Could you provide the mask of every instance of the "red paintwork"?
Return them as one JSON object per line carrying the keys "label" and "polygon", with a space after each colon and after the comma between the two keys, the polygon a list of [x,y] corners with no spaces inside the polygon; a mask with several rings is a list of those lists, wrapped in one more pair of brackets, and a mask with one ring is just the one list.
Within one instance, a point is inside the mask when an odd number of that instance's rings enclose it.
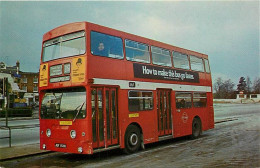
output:
{"label": "red paintwork", "polygon": [[[43,42],[50,39],[66,34],[82,30],[86,30],[87,46],[87,51],[85,55],[80,55],[86,57],[86,63],[87,67],[86,72],[86,78],[85,82],[74,84],[70,81],[57,83],[49,83],[47,87],[39,87],[40,101],[41,103],[45,88],[46,89],[52,89],[65,87],[78,86],[86,87],[87,93],[87,115],[86,119],[76,120],[72,126],[59,126],[59,120],[54,120],[40,119],[40,144],[42,149],[43,144],[46,144],[47,150],[51,150],[65,152],[78,153],[77,149],[79,146],[83,147],[83,154],[92,154],[93,152],[92,140],[91,107],[91,95],[90,91],[92,86],[91,79],[96,78],[113,79],[141,81],[163,83],[179,83],[177,82],[147,79],[142,79],[134,78],[133,69],[133,62],[125,60],[127,59],[121,60],[97,56],[93,56],[90,51],[90,31],[94,30],[95,31],[117,36],[123,39],[128,39],[155,46],[184,53],[188,55],[192,55],[204,58],[208,58],[207,55],[174,46],[127,33],[102,26],[86,22],[80,22],[61,26],[50,31],[43,36]],[[141,127],[145,144],[158,141],[158,133],[157,108],[156,110],[157,100],[156,98],[157,92],[153,90],[154,100],[154,109],[152,110],[139,112],[139,117],[133,118],[129,118],[128,103],[128,90],[123,90],[119,88],[117,93],[118,99],[118,114],[119,136],[119,144],[121,148],[124,148],[124,137],[126,129],[130,123],[136,123]],[[213,98],[212,93],[207,93],[208,99],[208,103],[207,108],[200,108],[182,109],[180,113],[176,112],[175,103],[175,92],[171,91],[171,110],[173,121],[173,137],[178,137],[188,135],[192,133],[191,126],[192,120],[195,116],[199,116],[201,118],[203,131],[214,128]],[[208,86],[212,88],[211,74],[199,72],[200,83],[194,83],[182,82],[181,84],[189,85]],[[63,63],[72,62],[73,56],[61,59],[55,60],[48,62],[49,66]],[[69,135],[71,129],[76,130],[78,134],[76,139],[71,139]],[[67,148],[54,148],[55,143],[67,143]],[[184,111],[188,113],[188,120],[184,124],[181,118]],[[46,129],[48,128],[52,129],[52,137],[48,138],[46,135]],[[83,137],[81,135],[82,131],[87,134]]]}

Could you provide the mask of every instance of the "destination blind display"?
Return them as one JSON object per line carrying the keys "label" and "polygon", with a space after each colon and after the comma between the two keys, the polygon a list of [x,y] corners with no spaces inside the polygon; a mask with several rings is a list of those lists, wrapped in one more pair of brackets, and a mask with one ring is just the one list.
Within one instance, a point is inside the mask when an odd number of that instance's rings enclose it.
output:
{"label": "destination blind display", "polygon": [[184,82],[199,83],[199,76],[198,72],[194,72],[176,69],[166,68],[148,65],[146,65],[134,63],[133,65],[134,73],[134,77],[139,78],[153,79],[166,80],[182,82]]}

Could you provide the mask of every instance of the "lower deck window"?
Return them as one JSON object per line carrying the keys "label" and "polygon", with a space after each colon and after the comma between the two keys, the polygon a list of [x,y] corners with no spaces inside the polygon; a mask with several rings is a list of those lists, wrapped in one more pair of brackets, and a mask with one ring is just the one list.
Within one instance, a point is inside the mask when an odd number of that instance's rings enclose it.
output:
{"label": "lower deck window", "polygon": [[153,95],[152,91],[129,91],[128,100],[129,111],[138,111],[149,110],[153,109]]}
{"label": "lower deck window", "polygon": [[190,108],[192,107],[191,94],[192,93],[186,92],[188,93],[184,92],[176,92],[176,108]]}
{"label": "lower deck window", "polygon": [[207,98],[206,93],[193,93],[193,103],[194,107],[206,107],[207,103]]}

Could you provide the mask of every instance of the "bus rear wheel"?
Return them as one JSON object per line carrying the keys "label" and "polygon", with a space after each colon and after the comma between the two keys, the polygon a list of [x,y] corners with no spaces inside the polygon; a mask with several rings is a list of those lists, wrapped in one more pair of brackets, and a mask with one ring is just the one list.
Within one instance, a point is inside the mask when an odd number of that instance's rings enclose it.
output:
{"label": "bus rear wheel", "polygon": [[140,130],[137,126],[133,125],[130,125],[127,129],[125,135],[125,145],[124,152],[127,154],[131,154],[137,152],[139,150],[141,143],[141,135]]}
{"label": "bus rear wheel", "polygon": [[198,118],[194,118],[192,124],[192,130],[191,139],[196,139],[201,135],[202,131],[201,120]]}

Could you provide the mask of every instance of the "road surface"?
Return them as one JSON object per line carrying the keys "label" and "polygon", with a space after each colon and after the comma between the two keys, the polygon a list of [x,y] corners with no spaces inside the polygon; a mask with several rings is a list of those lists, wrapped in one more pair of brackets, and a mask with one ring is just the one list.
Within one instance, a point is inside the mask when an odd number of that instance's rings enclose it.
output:
{"label": "road surface", "polygon": [[[11,142],[12,146],[22,145],[29,144],[39,143],[39,119],[24,119],[22,120],[12,120],[8,122],[8,127],[9,125],[12,129],[11,130],[11,135],[12,139]],[[9,145],[9,139],[0,139],[0,148],[3,147],[8,147]],[[5,137],[9,136],[9,133],[7,129],[0,129],[0,137]],[[5,121],[3,120],[0,121],[0,126],[5,126]]]}
{"label": "road surface", "polygon": [[40,167],[105,167],[120,167],[124,168],[131,167],[160,167],[164,168],[171,167],[250,167],[260,167],[260,157],[259,144],[260,140],[259,136],[260,124],[260,104],[250,104],[246,105],[242,104],[219,104],[215,106],[215,120],[217,123],[214,129],[204,132],[201,138],[195,140],[191,140],[187,137],[179,138],[175,139],[148,145],[146,145],[146,149],[131,155],[125,155],[119,150],[114,150],[95,154],[90,156],[88,155],[81,155],[58,153],[54,152],[54,153],[3,162],[1,166],[6,167],[16,167],[25,168],[29,167],[33,168]]}

